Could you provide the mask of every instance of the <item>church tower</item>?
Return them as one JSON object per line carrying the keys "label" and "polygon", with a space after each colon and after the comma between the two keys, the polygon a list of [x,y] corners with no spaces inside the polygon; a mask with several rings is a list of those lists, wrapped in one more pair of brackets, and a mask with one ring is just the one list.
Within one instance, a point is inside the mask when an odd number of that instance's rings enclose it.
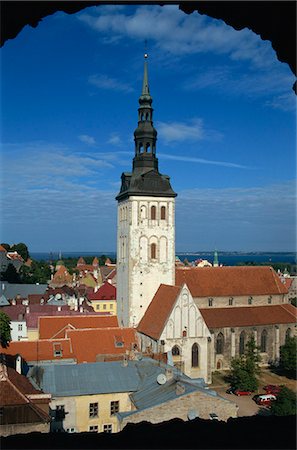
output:
{"label": "church tower", "polygon": [[120,191],[116,198],[118,203],[117,240],[117,310],[119,325],[134,327],[139,323],[154,295],[161,283],[174,285],[175,279],[175,198],[177,194],[172,190],[169,177],[159,172],[156,151],[157,132],[153,125],[153,117],[152,98],[150,94],[148,80],[147,54],[145,54],[143,84],[141,95],[139,99],[138,118],[138,126],[134,132],[135,150],[132,172],[122,174]]}

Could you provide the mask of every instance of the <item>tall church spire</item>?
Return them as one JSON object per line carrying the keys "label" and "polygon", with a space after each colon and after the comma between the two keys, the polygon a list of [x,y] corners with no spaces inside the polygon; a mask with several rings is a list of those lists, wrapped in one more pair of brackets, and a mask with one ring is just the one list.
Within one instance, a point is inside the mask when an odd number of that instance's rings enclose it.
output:
{"label": "tall church spire", "polygon": [[135,155],[133,159],[133,168],[131,173],[126,172],[122,174],[122,182],[120,192],[116,198],[120,201],[132,195],[147,195],[158,196],[175,197],[176,195],[172,189],[170,183],[170,177],[160,174],[158,167],[158,160],[156,156],[156,150],[157,132],[153,125],[153,117],[152,98],[150,93],[148,75],[148,56],[146,52],[144,55],[144,67],[142,89],[139,99],[138,118],[138,125],[134,133],[135,151]]}
{"label": "tall church spire", "polygon": [[138,126],[134,133],[135,147],[135,157],[133,163],[133,170],[140,170],[146,167],[154,168],[158,170],[158,161],[156,157],[156,148],[157,132],[153,126],[153,109],[151,105],[153,100],[150,94],[148,78],[148,64],[147,60],[148,56],[146,53],[144,56],[144,70],[142,92],[139,98],[138,119]]}

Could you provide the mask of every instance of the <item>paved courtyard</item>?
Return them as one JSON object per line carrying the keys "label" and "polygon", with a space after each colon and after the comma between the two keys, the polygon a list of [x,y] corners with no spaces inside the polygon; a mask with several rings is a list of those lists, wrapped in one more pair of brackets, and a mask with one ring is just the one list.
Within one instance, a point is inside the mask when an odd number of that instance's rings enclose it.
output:
{"label": "paved courtyard", "polygon": [[[239,408],[238,411],[238,416],[241,417],[255,415],[259,413],[266,414],[269,411],[264,407],[259,407],[252,399],[253,395],[251,396],[237,396],[233,394],[227,394],[226,390],[230,385],[224,381],[224,376],[228,373],[215,373],[213,376],[213,383],[209,387],[214,390],[220,395],[225,398],[237,404]],[[292,380],[282,376],[273,373],[266,369],[261,371],[259,387],[259,391],[254,394],[266,394],[262,387],[268,384],[284,385],[296,392],[297,390],[297,384],[296,380]]]}

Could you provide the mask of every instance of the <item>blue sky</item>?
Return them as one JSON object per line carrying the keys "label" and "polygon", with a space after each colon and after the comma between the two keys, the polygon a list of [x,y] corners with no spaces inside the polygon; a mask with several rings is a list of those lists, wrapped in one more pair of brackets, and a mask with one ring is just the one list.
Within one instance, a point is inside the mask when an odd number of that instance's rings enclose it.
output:
{"label": "blue sky", "polygon": [[170,175],[173,188],[178,194],[176,202],[176,251],[228,250],[247,251],[295,251],[296,177],[296,101],[292,89],[294,78],[288,66],[278,61],[269,41],[263,41],[249,30],[236,31],[222,22],[198,14],[186,15],[175,6],[112,6],[91,7],[75,15],[59,13],[43,19],[36,29],[25,27],[17,38],[6,42],[1,51],[2,68],[1,77],[2,138],[1,179],[1,242],[26,242],[30,251],[114,251],[116,247],[116,195],[119,189],[121,172],[131,170],[134,152],[133,133],[137,125],[138,100],[142,85],[144,41],[148,40],[150,92],[153,98],[154,124],[158,132],[157,150],[160,172]]}

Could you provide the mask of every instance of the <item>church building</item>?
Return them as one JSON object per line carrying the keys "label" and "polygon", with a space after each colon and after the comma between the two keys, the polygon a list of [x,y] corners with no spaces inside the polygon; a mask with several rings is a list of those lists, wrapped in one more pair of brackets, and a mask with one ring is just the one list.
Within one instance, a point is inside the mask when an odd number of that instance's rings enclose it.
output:
{"label": "church building", "polygon": [[167,353],[168,362],[174,365],[191,378],[203,378],[207,383],[211,383],[212,372],[218,370],[228,370],[232,359],[243,354],[249,337],[253,336],[260,351],[261,364],[266,366],[279,360],[280,348],[289,336],[296,334],[296,308],[289,303],[287,288],[271,267],[219,267],[216,251],[214,267],[175,267],[175,193],[171,186],[169,177],[160,173],[156,153],[157,132],[153,125],[152,97],[149,92],[147,58],[145,54],[142,94],[139,99],[138,126],[134,132],[135,150],[132,172],[122,174],[120,192],[116,198],[118,202],[117,271],[117,313],[120,326],[137,328],[143,352]]}
{"label": "church building", "polygon": [[120,326],[137,326],[161,283],[174,285],[175,279],[175,198],[177,194],[172,189],[169,177],[159,172],[156,150],[157,132],[153,125],[153,116],[152,99],[149,88],[148,78],[147,55],[145,55],[142,93],[139,99],[138,118],[138,125],[134,133],[135,149],[132,172],[122,174],[120,192],[116,198],[118,202],[117,247],[117,305],[118,317]]}

